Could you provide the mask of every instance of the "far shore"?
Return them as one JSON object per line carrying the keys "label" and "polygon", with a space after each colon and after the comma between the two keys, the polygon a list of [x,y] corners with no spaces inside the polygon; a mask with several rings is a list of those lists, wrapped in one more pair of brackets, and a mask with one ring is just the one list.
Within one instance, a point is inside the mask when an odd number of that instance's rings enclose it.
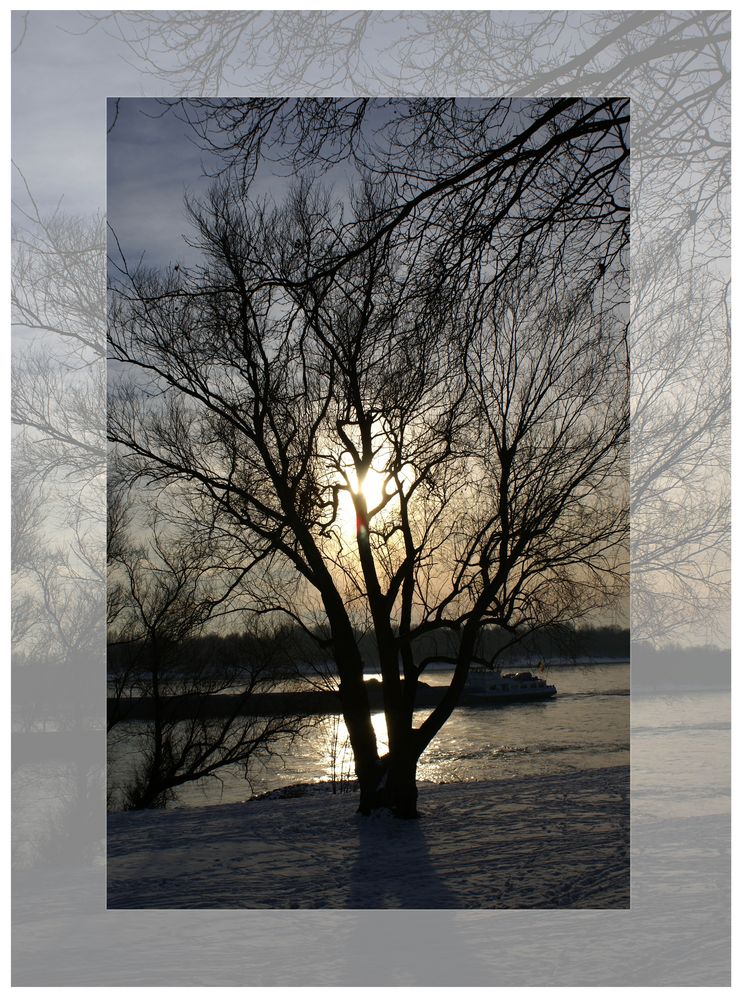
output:
{"label": "far shore", "polygon": [[[204,695],[190,693],[161,698],[161,704],[166,707],[170,718],[206,717],[223,718],[240,713],[245,700],[248,712],[256,716],[339,714],[342,706],[339,696],[334,689],[309,689],[304,690],[264,691],[247,695],[239,693],[220,693]],[[147,720],[154,717],[154,703],[151,697],[108,697],[108,717],[113,718],[115,712],[120,719]],[[418,680],[416,697],[416,708],[431,708],[439,704],[447,689],[447,685]],[[369,677],[366,681],[370,705],[374,710],[383,710],[383,690],[381,682],[377,678]],[[623,665],[627,660],[590,661],[576,663],[548,661],[547,665],[553,669],[576,665]],[[478,702],[464,694],[461,703],[474,705]],[[529,667],[507,663],[506,670]],[[497,703],[491,702],[493,708]]]}

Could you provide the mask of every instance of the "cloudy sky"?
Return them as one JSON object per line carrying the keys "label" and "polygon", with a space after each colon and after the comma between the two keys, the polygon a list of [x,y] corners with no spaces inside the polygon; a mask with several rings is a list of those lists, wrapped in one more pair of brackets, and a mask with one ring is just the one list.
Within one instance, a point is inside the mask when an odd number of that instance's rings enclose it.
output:
{"label": "cloudy sky", "polygon": [[172,111],[155,99],[124,98],[107,102],[110,127],[107,144],[107,209],[108,219],[128,259],[136,259],[145,252],[144,264],[159,266],[179,257],[184,258],[188,250],[180,238],[188,229],[185,217],[184,200],[185,193],[202,194],[210,182],[204,175],[204,166],[210,167],[210,162],[194,142],[188,127]]}

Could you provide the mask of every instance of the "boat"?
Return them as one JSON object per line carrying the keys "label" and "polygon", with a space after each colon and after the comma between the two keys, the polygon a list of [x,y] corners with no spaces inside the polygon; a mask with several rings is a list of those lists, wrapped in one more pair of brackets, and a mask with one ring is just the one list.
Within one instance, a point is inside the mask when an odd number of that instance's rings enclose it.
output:
{"label": "boat", "polygon": [[[467,703],[478,703],[482,702],[499,703],[524,702],[552,699],[557,694],[556,687],[528,670],[508,672],[490,668],[472,669],[465,689],[463,700]],[[545,668],[540,664],[539,669]]]}

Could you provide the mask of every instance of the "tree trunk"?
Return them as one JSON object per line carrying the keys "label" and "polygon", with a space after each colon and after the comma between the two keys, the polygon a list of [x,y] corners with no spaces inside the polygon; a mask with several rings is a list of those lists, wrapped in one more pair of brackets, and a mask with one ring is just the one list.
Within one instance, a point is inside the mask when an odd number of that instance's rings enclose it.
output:
{"label": "tree trunk", "polygon": [[358,813],[369,816],[376,809],[387,808],[397,817],[405,819],[418,819],[416,774],[417,758],[404,755],[394,761],[387,757],[383,758],[376,766],[365,771],[357,768],[359,783],[359,802]]}
{"label": "tree trunk", "polygon": [[362,674],[353,678],[343,678],[343,670],[340,670],[341,676],[339,691],[342,703],[344,718],[355,762],[355,770],[360,790],[359,813],[369,814],[376,805],[376,798],[383,771],[377,748],[376,735],[372,723],[368,695]]}
{"label": "tree trunk", "polygon": [[416,780],[417,756],[412,750],[403,750],[388,761],[386,776],[382,794],[383,804],[390,808],[395,816],[405,819],[413,819],[418,818],[417,803],[418,794]]}
{"label": "tree trunk", "polygon": [[382,792],[380,788],[384,770],[381,761],[377,760],[373,766],[362,766],[356,763],[356,772],[359,783],[359,805],[357,810],[360,814],[368,816],[377,808],[382,806]]}

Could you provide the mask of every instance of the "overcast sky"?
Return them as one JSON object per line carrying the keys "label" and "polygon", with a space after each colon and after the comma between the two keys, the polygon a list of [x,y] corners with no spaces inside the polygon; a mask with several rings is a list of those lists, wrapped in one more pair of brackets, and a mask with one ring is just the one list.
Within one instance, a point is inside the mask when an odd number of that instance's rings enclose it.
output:
{"label": "overcast sky", "polygon": [[[180,238],[188,229],[184,207],[184,193],[201,194],[209,184],[202,167],[207,156],[195,145],[188,126],[155,99],[123,98],[118,101],[116,120],[108,135],[107,148],[107,207],[108,219],[128,259],[136,259],[145,252],[144,263],[157,266],[178,258],[184,258],[188,249]],[[109,100],[109,125],[114,119],[114,100]]]}

